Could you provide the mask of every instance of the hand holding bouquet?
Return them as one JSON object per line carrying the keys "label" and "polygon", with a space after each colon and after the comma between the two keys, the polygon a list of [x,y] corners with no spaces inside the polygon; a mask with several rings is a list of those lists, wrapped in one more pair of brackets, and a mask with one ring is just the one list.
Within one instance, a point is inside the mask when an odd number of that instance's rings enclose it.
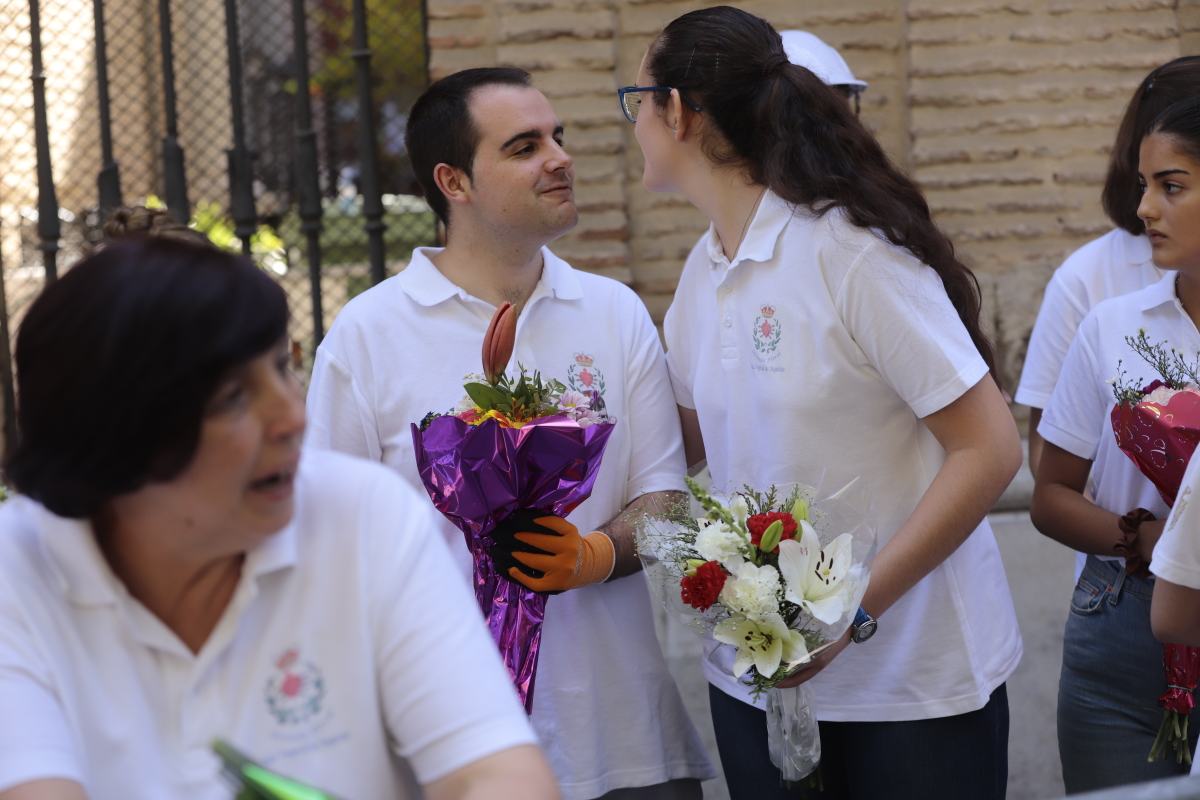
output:
{"label": "hand holding bouquet", "polygon": [[483,342],[483,376],[464,385],[466,395],[453,411],[429,414],[412,429],[418,473],[436,508],[464,533],[473,563],[473,581],[477,601],[528,713],[532,710],[534,682],[547,594],[522,586],[496,565],[492,556],[495,528],[518,510],[532,510],[542,515],[564,517],[590,496],[614,422],[607,417],[599,394],[585,395],[519,367],[516,378],[504,373],[514,347],[516,312],[507,302],[495,313]]}
{"label": "hand holding bouquet", "polygon": [[[1115,405],[1111,414],[1111,421],[1118,446],[1155,486],[1168,506],[1173,505],[1185,471],[1200,438],[1200,357],[1189,361],[1177,351],[1148,341],[1144,329],[1135,337],[1126,337],[1127,345],[1159,374],[1161,379],[1142,387],[1127,384],[1122,370],[1114,382]],[[1195,704],[1193,692],[1200,679],[1200,649],[1177,644],[1163,644],[1163,658],[1167,689],[1158,699],[1165,712],[1160,728],[1147,759],[1153,762],[1171,748],[1178,763],[1192,762],[1188,739],[1188,719]],[[1145,570],[1147,565],[1138,558],[1132,557],[1126,562],[1129,570]]]}
{"label": "hand holding bouquet", "polygon": [[865,506],[851,485],[817,502],[815,488],[798,486],[757,491],[747,486],[724,505],[689,478],[688,487],[704,512],[694,517],[684,507],[664,517],[648,517],[639,528],[638,548],[649,579],[664,605],[700,631],[735,649],[732,674],[750,686],[755,696],[767,692],[768,735],[772,761],[787,781],[801,780],[816,768],[820,757],[819,735],[808,698],[807,685],[781,690],[778,683],[811,661],[812,656],[841,639],[853,620],[868,580],[868,563],[876,543],[873,529],[866,523]]}

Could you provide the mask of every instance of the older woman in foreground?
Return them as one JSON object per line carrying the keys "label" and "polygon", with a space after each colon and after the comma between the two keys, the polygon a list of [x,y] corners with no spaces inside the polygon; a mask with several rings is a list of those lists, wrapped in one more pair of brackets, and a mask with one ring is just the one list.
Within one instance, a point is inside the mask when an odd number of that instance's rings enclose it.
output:
{"label": "older woman in foreground", "polygon": [[404,797],[404,758],[430,798],[556,798],[553,780],[465,586],[437,579],[453,572],[427,502],[383,468],[327,453],[301,451],[305,413],[300,388],[287,369],[285,296],[275,283],[244,258],[176,241],[141,239],[109,245],[51,284],[28,312],[17,341],[19,441],[7,457],[7,478],[22,495],[0,509],[0,800],[77,800],[81,798],[229,798],[210,741],[221,736],[272,769],[347,798]]}

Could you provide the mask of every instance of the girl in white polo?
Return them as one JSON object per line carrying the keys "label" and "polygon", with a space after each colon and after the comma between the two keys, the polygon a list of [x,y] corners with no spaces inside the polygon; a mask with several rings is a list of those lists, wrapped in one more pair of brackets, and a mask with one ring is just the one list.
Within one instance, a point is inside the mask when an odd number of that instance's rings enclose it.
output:
{"label": "girl in white polo", "polygon": [[[1021,658],[1021,642],[998,550],[984,516],[1020,465],[1019,439],[1005,402],[989,372],[990,347],[979,329],[979,296],[973,277],[931,221],[923,196],[892,165],[843,100],[809,71],[789,64],[778,35],[767,22],[738,9],[719,7],[686,14],[668,25],[648,49],[635,85],[620,92],[646,161],[643,182],[651,191],[681,191],[713,223],[689,255],[665,325],[670,370],[692,464],[706,456],[717,490],[795,481],[836,485],[861,477],[873,496],[881,544],[852,644],[849,636],[790,682],[812,681],[822,740],[823,797],[1004,797],[1008,718],[1004,684]],[[746,688],[708,663],[714,722],[725,773],[734,799],[804,796],[804,789],[785,790],[768,760],[764,716],[750,702]]]}
{"label": "girl in white polo", "polygon": [[[1066,353],[1082,319],[1090,309],[1103,300],[1136,291],[1161,279],[1164,271],[1156,266],[1137,211],[1139,197],[1137,171],[1139,145],[1149,126],[1161,112],[1175,101],[1200,94],[1200,56],[1186,56],[1161,65],[1145,77],[1134,93],[1126,109],[1116,137],[1102,196],[1105,211],[1116,227],[1073,252],[1054,273],[1046,287],[1039,312],[1031,335],[1015,397],[1016,402],[1031,407],[1028,434],[1030,468],[1035,474],[1043,444],[1036,428],[1061,372]],[[1083,558],[1080,554],[1078,569],[1082,569]]]}
{"label": "girl in white polo", "polygon": [[[1065,631],[1058,701],[1058,735],[1065,787],[1070,794],[1181,774],[1187,770],[1171,757],[1147,762],[1163,714],[1156,700],[1166,689],[1161,648],[1150,628],[1150,604],[1155,582],[1146,570],[1168,509],[1152,484],[1117,446],[1110,419],[1114,399],[1112,381],[1123,372],[1122,383],[1141,387],[1159,377],[1125,342],[1143,330],[1148,340],[1174,349],[1190,361],[1200,352],[1200,101],[1194,97],[1171,106],[1148,126],[1151,133],[1140,142],[1139,168],[1143,194],[1138,208],[1157,265],[1167,271],[1159,281],[1142,290],[1100,303],[1085,317],[1070,348],[1039,427],[1045,442],[1031,509],[1034,524],[1043,533],[1087,555],[1073,595]],[[1190,725],[1193,747],[1200,724],[1200,713],[1193,712]]]}

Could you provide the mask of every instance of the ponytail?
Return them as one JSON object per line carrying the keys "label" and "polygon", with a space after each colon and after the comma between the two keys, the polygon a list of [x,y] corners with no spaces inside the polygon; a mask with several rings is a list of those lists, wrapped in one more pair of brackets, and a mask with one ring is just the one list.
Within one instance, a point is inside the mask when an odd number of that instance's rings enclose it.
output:
{"label": "ponytail", "polygon": [[[879,144],[854,115],[845,100],[808,70],[787,62],[779,35],[766,21],[733,7],[719,6],[688,13],[672,21],[651,46],[645,66],[656,84],[675,87],[713,121],[719,136],[706,136],[703,152],[717,165],[740,165],[754,182],[765,186],[786,201],[821,215],[840,207],[853,225],[876,232],[935,270],[980,355],[996,376],[992,346],[980,327],[981,293],[976,276],[958,259],[952,243],[934,223],[927,203],[915,183],[892,164]],[[663,106],[667,96],[656,92],[654,102]]]}

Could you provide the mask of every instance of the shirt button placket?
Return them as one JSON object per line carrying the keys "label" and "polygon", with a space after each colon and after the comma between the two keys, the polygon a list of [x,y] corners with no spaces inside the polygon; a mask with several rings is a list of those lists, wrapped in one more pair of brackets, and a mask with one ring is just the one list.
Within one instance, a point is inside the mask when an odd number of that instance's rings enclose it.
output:
{"label": "shirt button placket", "polygon": [[734,316],[731,308],[732,304],[727,287],[722,286],[718,290],[718,306],[721,352],[722,361],[735,361],[738,356],[737,340],[734,322]]}

